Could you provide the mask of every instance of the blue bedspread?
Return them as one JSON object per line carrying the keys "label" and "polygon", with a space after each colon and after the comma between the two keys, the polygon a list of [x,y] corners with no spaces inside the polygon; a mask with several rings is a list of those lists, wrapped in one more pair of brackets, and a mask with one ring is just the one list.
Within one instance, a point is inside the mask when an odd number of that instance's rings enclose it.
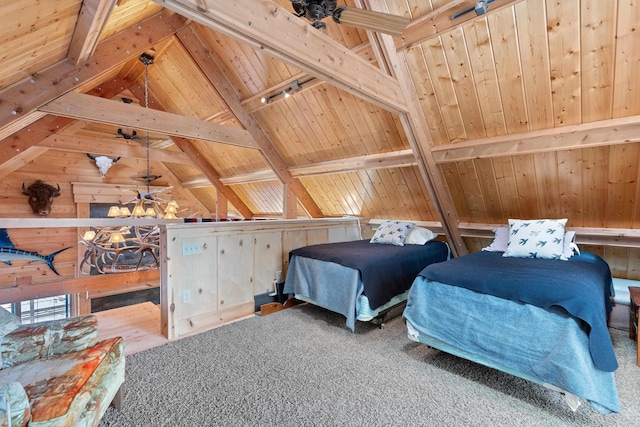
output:
{"label": "blue bedspread", "polygon": [[331,262],[360,271],[364,289],[363,293],[368,297],[371,308],[375,309],[388,302],[391,298],[408,290],[418,273],[427,265],[448,260],[449,248],[445,243],[438,241],[431,241],[423,245],[411,245],[399,246],[369,243],[369,239],[345,242],[311,245],[290,251],[290,257],[297,256]]}
{"label": "blue bedspread", "polygon": [[567,261],[540,259],[502,257],[502,252],[478,252],[456,258],[444,263],[430,265],[419,274],[430,280],[461,287],[506,299],[527,303],[543,308],[561,307],[573,316],[584,321],[589,327],[589,349],[595,365],[603,371],[614,372],[618,366],[606,322],[606,312],[611,310],[610,299],[612,284],[611,274],[608,264],[597,255],[586,253],[571,258]]}

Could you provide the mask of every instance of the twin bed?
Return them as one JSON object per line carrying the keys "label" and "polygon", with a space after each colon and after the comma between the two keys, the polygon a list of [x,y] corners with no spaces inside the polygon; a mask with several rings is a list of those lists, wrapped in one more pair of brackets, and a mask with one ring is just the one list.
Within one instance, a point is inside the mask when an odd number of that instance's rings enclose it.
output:
{"label": "twin bed", "polygon": [[[363,241],[311,246],[292,251],[285,292],[295,293],[296,297],[344,315],[352,331],[356,320],[367,320],[389,305],[407,299],[404,315],[409,338],[435,348],[543,385],[564,393],[567,404],[575,411],[583,398],[600,413],[620,412],[614,372],[618,366],[606,322],[612,290],[611,270],[605,261],[593,254],[568,255],[556,231],[564,233],[564,224],[556,230],[542,223],[542,234],[549,234],[547,241],[543,237],[523,238],[517,234],[520,222],[510,227],[509,245],[448,260],[448,249],[445,244],[435,241],[419,246],[378,245]],[[414,257],[415,253],[422,253],[418,261]],[[392,287],[384,286],[392,282],[398,283]]]}
{"label": "twin bed", "polygon": [[411,284],[419,272],[429,264],[447,260],[449,256],[449,248],[444,242],[430,241],[422,245],[406,245],[376,244],[366,240],[313,245],[291,251],[289,264],[284,289],[284,294],[294,294],[296,298],[344,315],[347,327],[353,331],[356,320],[367,321],[374,319],[393,307],[406,301]]}

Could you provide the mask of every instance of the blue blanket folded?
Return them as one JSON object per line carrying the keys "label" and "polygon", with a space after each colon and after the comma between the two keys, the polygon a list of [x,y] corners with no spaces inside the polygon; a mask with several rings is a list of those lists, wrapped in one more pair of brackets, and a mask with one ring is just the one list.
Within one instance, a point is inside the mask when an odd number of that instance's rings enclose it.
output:
{"label": "blue blanket folded", "polygon": [[445,263],[433,264],[425,268],[420,275],[430,280],[461,287],[506,299],[528,303],[542,308],[561,307],[573,316],[588,324],[590,353],[596,366],[601,370],[611,372],[616,370],[618,366],[606,322],[606,312],[611,310],[610,299],[612,284],[611,274],[608,264],[597,255],[586,253],[571,258],[567,261],[525,258],[511,258],[503,257],[501,252],[478,252],[453,259]]}

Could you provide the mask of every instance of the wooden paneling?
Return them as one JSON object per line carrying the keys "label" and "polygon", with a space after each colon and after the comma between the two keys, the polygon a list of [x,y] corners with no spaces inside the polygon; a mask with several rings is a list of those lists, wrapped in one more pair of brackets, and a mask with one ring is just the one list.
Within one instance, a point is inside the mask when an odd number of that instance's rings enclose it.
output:
{"label": "wooden paneling", "polygon": [[82,1],[78,0],[64,0],[53,2],[30,2],[19,0],[9,0],[0,3],[0,15],[5,23],[0,29],[0,45],[2,46],[0,74],[0,88],[6,87],[65,58],[80,8]]}
{"label": "wooden paneling", "polygon": [[[616,124],[579,133],[544,133],[555,128],[640,115],[640,31],[640,6],[632,0],[592,1],[523,0],[469,21],[404,51],[412,83],[435,146],[474,144],[482,138],[503,137],[508,140],[485,159],[474,154],[439,164],[461,221],[504,223],[510,217],[568,217],[570,226],[640,228],[639,144],[633,133]],[[242,129],[203,75],[198,64],[171,37],[160,43],[176,28],[155,32],[145,25],[137,32],[136,23],[161,11],[161,4],[148,0],[119,0],[99,40],[104,41],[129,27],[128,37],[116,36],[94,65],[77,69],[56,64],[65,57],[81,4],[79,0],[61,0],[52,4],[33,0],[3,2],[0,10],[7,23],[0,32],[3,47],[0,89],[34,74],[34,84],[25,79],[19,90],[2,92],[5,114],[19,119],[21,100],[32,109],[41,92],[61,95],[61,87],[85,93],[97,86],[114,85],[122,90],[114,99],[141,97],[144,68],[133,54],[143,41],[157,61],[149,67],[151,96],[173,113]],[[287,99],[262,106],[260,96],[277,94],[297,76],[313,77],[256,49],[194,23],[182,31],[195,31],[209,54],[227,77],[239,99],[263,129],[288,167],[307,166],[320,162],[352,164],[348,159],[406,150],[410,147],[399,117],[326,82],[315,80]],[[47,120],[41,127],[28,116],[5,127],[4,138],[25,126],[19,137],[0,141],[5,160],[0,167],[0,218],[31,218],[21,185],[39,178],[62,187],[62,195],[55,200],[51,218],[75,218],[78,213],[71,197],[71,182],[143,184],[134,177],[145,173],[146,161],[139,154],[142,141],[116,141],[140,148],[122,151],[123,157],[102,180],[83,150],[125,147],[111,143],[117,126],[80,123],[70,125],[58,142],[33,146],[31,139],[55,131],[61,122]],[[432,221],[438,218],[417,166],[395,166],[302,177],[301,182],[324,214]],[[188,211],[216,210],[217,190],[202,184],[203,172],[191,162],[171,161],[170,154],[180,151],[164,134],[153,132],[150,137],[151,145],[168,151],[161,159],[151,154],[151,172],[164,176],[153,184],[176,186],[176,196],[186,200],[193,194],[202,204]],[[194,140],[199,152],[222,179],[241,176],[259,177],[270,168],[259,151]],[[283,186],[279,180],[253,181],[231,186],[254,215],[280,217],[283,209]],[[328,36],[372,62],[375,55],[364,31],[326,20]],[[16,231],[21,244],[44,253],[60,245],[77,245],[76,233],[39,230],[34,241]],[[614,265],[616,274],[639,277],[638,249],[605,249],[592,245]],[[392,13],[418,19],[449,1],[385,1]],[[35,268],[34,280],[51,279],[45,265],[0,266],[9,282]],[[543,142],[512,137],[515,133],[539,130],[546,140],[544,152],[536,150]],[[59,255],[60,270],[72,275],[75,261],[71,250]],[[471,250],[478,249],[483,242],[474,237],[466,239]],[[182,24],[167,11],[159,21]],[[559,146],[573,137],[587,145]],[[277,5],[292,11],[290,0],[276,0]],[[109,65],[129,56],[129,62],[110,70]],[[229,217],[238,214],[229,203]],[[338,2],[354,7],[353,0]]]}

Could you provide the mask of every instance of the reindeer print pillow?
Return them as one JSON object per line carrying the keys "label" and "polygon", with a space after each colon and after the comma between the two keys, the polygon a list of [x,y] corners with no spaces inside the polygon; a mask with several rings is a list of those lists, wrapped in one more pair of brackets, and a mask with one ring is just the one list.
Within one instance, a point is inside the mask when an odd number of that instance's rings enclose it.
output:
{"label": "reindeer print pillow", "polygon": [[403,221],[394,221],[388,220],[381,223],[373,237],[371,238],[370,243],[389,244],[400,246],[404,246],[405,239],[411,230],[415,228],[415,223]]}
{"label": "reindeer print pillow", "polygon": [[553,219],[523,220],[509,219],[509,236],[506,250],[502,256],[506,257],[529,258],[557,259],[561,259],[563,254],[564,244],[565,226],[568,220],[566,219]]}

